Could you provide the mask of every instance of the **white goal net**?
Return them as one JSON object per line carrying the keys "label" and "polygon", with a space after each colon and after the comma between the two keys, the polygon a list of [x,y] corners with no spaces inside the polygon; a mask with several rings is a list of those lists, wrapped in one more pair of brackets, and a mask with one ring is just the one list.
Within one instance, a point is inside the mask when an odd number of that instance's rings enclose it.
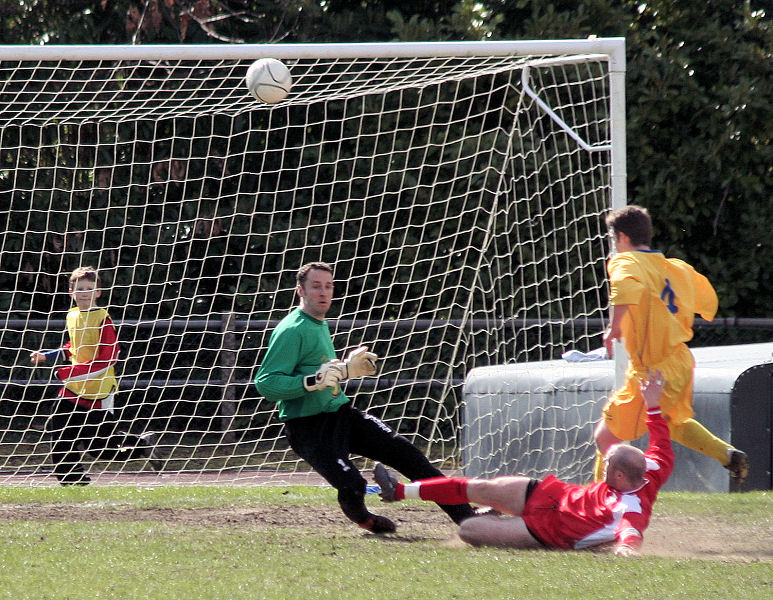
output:
{"label": "white goal net", "polygon": [[[116,324],[120,348],[116,412],[125,431],[159,433],[160,474],[140,458],[118,463],[84,454],[85,468],[103,484],[139,477],[145,483],[221,481],[253,483],[308,470],[288,449],[272,405],[260,397],[252,382],[274,325],[296,304],[295,273],[304,262],[322,260],[334,264],[337,298],[328,319],[339,354],[364,343],[382,357],[378,377],[348,382],[346,391],[358,407],[386,420],[446,469],[460,466],[463,381],[472,367],[553,359],[566,350],[598,347],[606,302],[604,212],[624,195],[621,40],[592,39],[566,42],[505,42],[292,46],[0,47],[0,395],[0,484],[51,484],[51,433],[46,425],[61,387],[54,364],[31,365],[30,351],[59,349],[67,340],[68,278],[74,268],[89,264],[99,270],[104,290],[99,302]],[[256,58],[282,59],[293,75],[292,94],[277,105],[258,104],[246,91],[243,75]]]}

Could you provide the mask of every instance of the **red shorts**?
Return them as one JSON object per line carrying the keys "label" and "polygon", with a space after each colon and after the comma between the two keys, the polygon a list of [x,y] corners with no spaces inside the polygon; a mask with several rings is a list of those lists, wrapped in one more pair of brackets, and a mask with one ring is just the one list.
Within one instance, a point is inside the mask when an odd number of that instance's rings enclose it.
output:
{"label": "red shorts", "polygon": [[553,475],[549,475],[533,489],[527,500],[521,517],[532,535],[538,541],[548,548],[572,549],[575,542],[583,537],[585,532],[581,530],[587,527],[587,521],[561,510],[561,500],[569,491],[577,489],[577,485],[564,482],[559,480]]}

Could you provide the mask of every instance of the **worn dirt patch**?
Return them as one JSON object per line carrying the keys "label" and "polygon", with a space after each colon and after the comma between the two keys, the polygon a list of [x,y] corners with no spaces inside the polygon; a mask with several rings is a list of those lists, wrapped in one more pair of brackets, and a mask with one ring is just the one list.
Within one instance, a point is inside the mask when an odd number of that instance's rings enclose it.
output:
{"label": "worn dirt patch", "polygon": [[680,557],[722,561],[773,562],[773,520],[762,524],[754,522],[741,525],[724,521],[721,516],[703,519],[692,517],[659,515],[655,513],[645,534],[645,543],[642,554],[676,558]]}
{"label": "worn dirt patch", "polygon": [[[140,509],[130,507],[50,504],[0,504],[0,520],[57,520],[73,522],[100,521],[156,521],[188,527],[233,529],[242,532],[246,529],[263,530],[274,527],[303,529],[324,536],[359,536],[365,533],[354,526],[334,507],[264,505],[187,509],[156,508]],[[773,525],[753,523],[742,525],[723,522],[720,517],[704,520],[692,517],[678,517],[655,515],[645,535],[643,555],[720,561],[773,562]],[[440,545],[464,546],[455,534],[455,527],[442,512],[431,506],[378,506],[378,511],[398,523],[398,533],[388,537],[396,541],[435,541]]]}

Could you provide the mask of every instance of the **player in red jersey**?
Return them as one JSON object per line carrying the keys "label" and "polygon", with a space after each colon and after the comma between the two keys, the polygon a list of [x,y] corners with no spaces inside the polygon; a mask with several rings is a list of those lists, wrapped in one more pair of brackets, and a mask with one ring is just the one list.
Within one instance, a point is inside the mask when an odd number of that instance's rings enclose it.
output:
{"label": "player in red jersey", "polygon": [[459,536],[469,544],[529,548],[581,549],[614,543],[617,555],[635,555],[640,548],[658,491],[672,473],[674,461],[668,426],[660,411],[658,404],[664,384],[659,371],[641,383],[641,391],[647,407],[647,426],[650,436],[650,442],[646,452],[625,444],[612,445],[605,457],[606,471],[605,480],[584,486],[564,482],[551,475],[541,480],[518,476],[501,476],[489,480],[469,478],[431,479],[404,484],[398,483],[382,465],[376,464],[375,477],[381,488],[382,500],[388,502],[405,499],[421,499],[449,504],[469,502],[491,507],[503,515],[486,515],[468,519],[459,526]]}

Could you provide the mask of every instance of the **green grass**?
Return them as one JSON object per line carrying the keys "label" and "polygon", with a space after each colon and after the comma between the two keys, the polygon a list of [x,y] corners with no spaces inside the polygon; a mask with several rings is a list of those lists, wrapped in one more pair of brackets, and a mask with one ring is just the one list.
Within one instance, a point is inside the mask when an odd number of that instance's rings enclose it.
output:
{"label": "green grass", "polygon": [[690,516],[696,518],[721,516],[723,522],[746,524],[752,521],[764,522],[770,524],[773,520],[773,492],[732,493],[726,494],[709,493],[666,492],[659,494],[655,507],[657,513],[666,513],[673,516]]}
{"label": "green grass", "polygon": [[[289,522],[285,527],[240,521],[238,526],[205,520],[194,522],[164,518],[164,509],[205,509],[226,507],[287,506],[336,508],[335,496],[331,489],[304,487],[154,487],[60,488],[0,489],[0,501],[6,518],[0,520],[0,598],[29,599],[190,599],[401,598],[433,599],[586,598],[722,598],[767,599],[773,597],[773,565],[769,562],[731,562],[643,557],[626,559],[598,553],[478,549],[447,544],[442,533],[435,538],[409,535],[379,537],[368,535],[347,524],[327,526],[322,530]],[[767,523],[769,529],[773,511],[773,494],[757,492],[746,494],[661,494],[658,512],[711,521],[713,515],[730,513],[740,523]],[[89,517],[75,521],[36,517],[41,507],[89,508]],[[149,518],[124,518],[126,512],[148,508]],[[411,509],[437,510],[429,504],[411,503]]]}
{"label": "green grass", "polygon": [[151,487],[129,486],[111,486],[24,488],[0,487],[0,504],[11,504],[56,503],[72,505],[100,503],[136,508],[204,508],[228,506],[247,506],[251,504],[276,503],[295,505],[323,504],[331,506],[337,506],[333,489],[308,486],[277,487],[223,486],[206,486],[155,486]]}

